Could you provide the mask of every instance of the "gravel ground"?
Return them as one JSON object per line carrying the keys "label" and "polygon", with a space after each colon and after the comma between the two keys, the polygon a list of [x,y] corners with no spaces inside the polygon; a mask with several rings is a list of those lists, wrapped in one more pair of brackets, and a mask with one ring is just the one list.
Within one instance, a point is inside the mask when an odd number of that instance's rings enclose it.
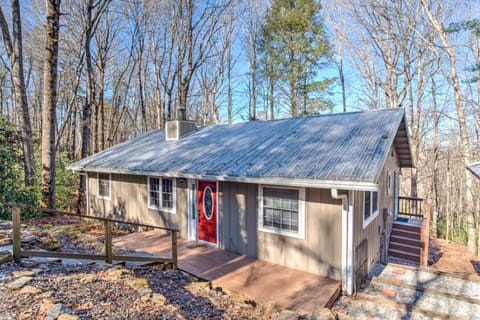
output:
{"label": "gravel ground", "polygon": [[[403,281],[401,282],[411,285],[416,285],[420,284],[425,288],[432,289],[440,291],[463,296],[475,299],[479,299],[480,304],[480,282],[464,280],[462,279],[450,277],[446,275],[441,275],[429,272],[421,271],[416,271],[405,269],[405,274],[401,276],[396,275]],[[393,274],[392,272],[396,267],[387,264],[378,277],[386,279],[390,278]]]}
{"label": "gravel ground", "polygon": [[[219,288],[210,288],[208,283],[197,281],[179,270],[163,270],[162,266],[139,267],[130,269],[120,268],[111,268],[96,265],[77,267],[66,267],[57,263],[41,266],[46,270],[33,278],[27,285],[40,289],[36,294],[22,294],[20,290],[14,290],[7,287],[15,280],[11,272],[26,269],[10,263],[2,265],[2,274],[9,274],[0,281],[0,319],[43,319],[41,309],[47,298],[64,305],[71,314],[83,319],[227,319],[274,319],[278,313],[269,305],[258,304],[243,297],[226,293]],[[136,283],[140,284],[141,288],[135,287]]]}
{"label": "gravel ground", "polygon": [[380,319],[399,320],[404,320],[408,319],[415,320],[432,320],[437,318],[429,317],[418,313],[399,310],[393,307],[382,305],[369,301],[347,297],[341,297],[335,302],[334,306],[347,311],[349,315],[358,320]]}
{"label": "gravel ground", "polygon": [[[128,268],[101,264],[83,265],[79,266],[56,263],[33,264],[27,260],[23,263],[4,262],[0,268],[0,320],[15,319],[56,319],[47,315],[57,308],[63,313],[70,314],[75,319],[276,319],[281,312],[271,304],[253,301],[244,296],[226,292],[179,270],[169,270],[162,264]],[[78,219],[69,217],[47,217],[27,222],[29,226],[22,226],[22,239],[30,239],[21,246],[25,248],[61,250],[67,252],[101,253],[103,249],[103,225],[79,224]],[[22,277],[14,275],[18,271],[36,272],[34,276],[18,288],[11,288],[12,284]],[[9,221],[0,221],[0,237],[4,239],[11,237],[11,226]],[[119,253],[132,252],[127,247],[115,251]],[[124,231],[116,229],[114,235],[126,234]]]}
{"label": "gravel ground", "polygon": [[473,319],[475,316],[480,317],[480,305],[471,304],[464,301],[449,298],[439,295],[417,291],[393,285],[372,283],[369,286],[363,293],[380,299],[385,299],[385,295],[382,295],[381,290],[385,288],[395,291],[397,294],[394,299],[389,299],[396,302],[414,306],[420,308],[437,312],[452,316],[460,317],[466,319]]}

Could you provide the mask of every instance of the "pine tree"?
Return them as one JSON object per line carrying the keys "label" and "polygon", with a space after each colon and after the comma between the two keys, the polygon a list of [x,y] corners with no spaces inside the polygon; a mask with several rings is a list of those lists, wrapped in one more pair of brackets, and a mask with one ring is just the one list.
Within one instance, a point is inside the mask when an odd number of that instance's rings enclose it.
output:
{"label": "pine tree", "polygon": [[325,95],[327,89],[334,79],[319,80],[318,73],[325,65],[330,55],[330,48],[320,15],[321,5],[317,0],[274,0],[271,9],[268,13],[262,29],[262,38],[259,44],[259,51],[263,54],[261,70],[266,79],[270,79],[273,72],[279,86],[283,86],[283,91],[287,93],[290,103],[290,113],[292,117],[301,114],[310,114],[328,105]]}

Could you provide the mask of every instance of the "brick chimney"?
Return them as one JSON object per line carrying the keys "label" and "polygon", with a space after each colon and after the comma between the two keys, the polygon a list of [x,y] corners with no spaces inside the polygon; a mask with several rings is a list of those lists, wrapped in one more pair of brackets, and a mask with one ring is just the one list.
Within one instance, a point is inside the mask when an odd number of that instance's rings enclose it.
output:
{"label": "brick chimney", "polygon": [[173,140],[178,140],[182,137],[196,130],[196,121],[186,120],[186,110],[183,108],[177,108],[177,120],[170,120],[166,122],[166,141]]}

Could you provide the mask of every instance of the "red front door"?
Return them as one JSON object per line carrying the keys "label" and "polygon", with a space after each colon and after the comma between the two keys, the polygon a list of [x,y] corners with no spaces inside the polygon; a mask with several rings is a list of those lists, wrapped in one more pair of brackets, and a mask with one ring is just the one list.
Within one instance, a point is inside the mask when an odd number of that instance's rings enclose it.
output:
{"label": "red front door", "polygon": [[216,201],[216,182],[203,181],[199,181],[198,183],[197,200],[199,216],[198,217],[198,239],[207,242],[217,244],[217,226],[216,222],[217,218]]}

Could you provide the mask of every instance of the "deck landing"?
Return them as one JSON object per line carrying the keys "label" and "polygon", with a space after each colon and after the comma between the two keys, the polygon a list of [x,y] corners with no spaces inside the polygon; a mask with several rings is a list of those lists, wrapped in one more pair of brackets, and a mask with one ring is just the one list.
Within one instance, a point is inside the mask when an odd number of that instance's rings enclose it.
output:
{"label": "deck landing", "polygon": [[[326,277],[293,269],[261,260],[235,254],[222,250],[179,239],[178,246],[178,264],[180,269],[227,289],[263,301],[271,301],[282,308],[293,310],[301,314],[310,313],[318,306],[330,306],[338,296],[340,289],[340,282]],[[170,255],[170,238],[161,232],[155,231],[149,231],[132,234],[114,239],[113,242],[115,246],[147,252],[154,255],[163,256]]]}

